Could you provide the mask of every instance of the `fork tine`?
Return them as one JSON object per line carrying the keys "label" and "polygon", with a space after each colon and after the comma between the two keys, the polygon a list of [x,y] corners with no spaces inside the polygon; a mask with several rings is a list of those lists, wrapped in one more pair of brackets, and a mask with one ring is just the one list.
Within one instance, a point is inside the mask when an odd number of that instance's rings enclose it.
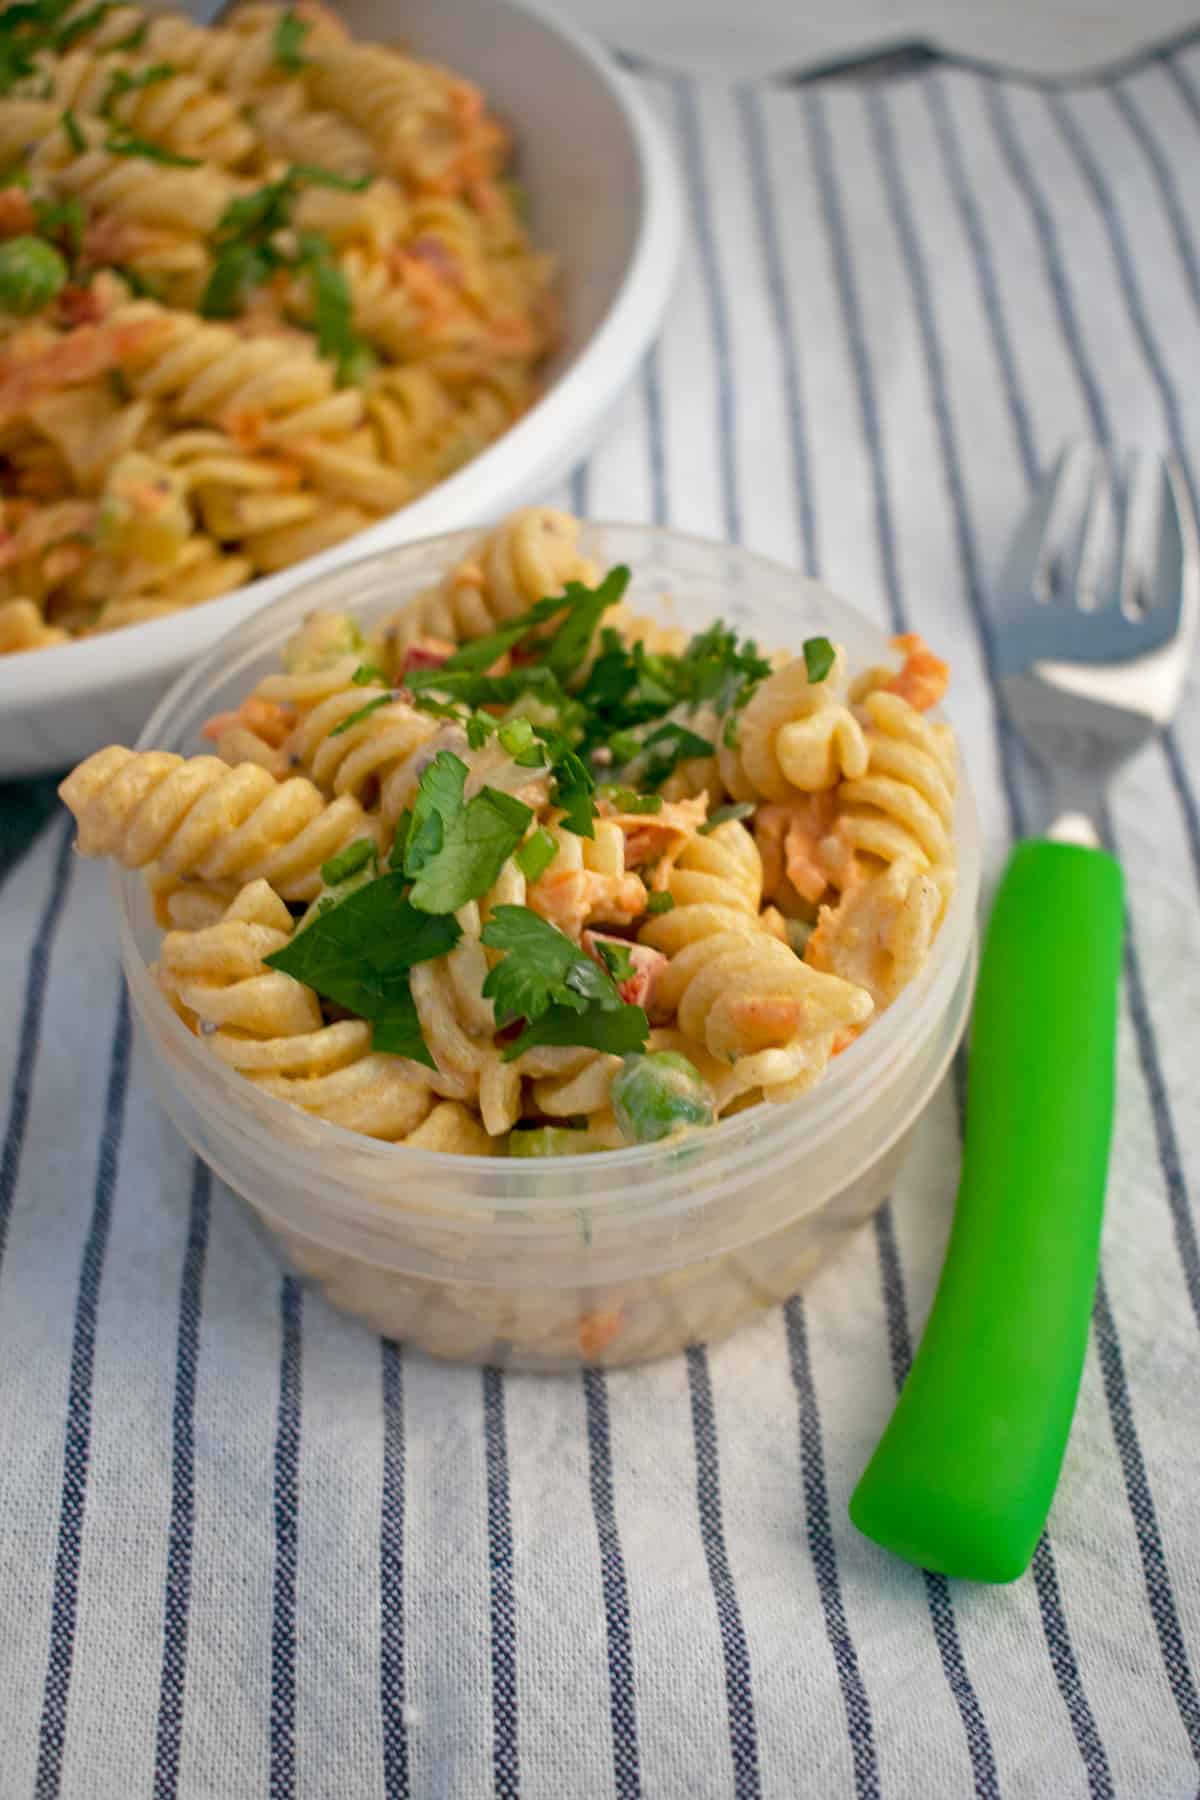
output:
{"label": "fork tine", "polygon": [[1123,511],[1119,484],[1106,456],[1099,449],[1091,455],[1083,521],[1079,529],[1070,566],[1060,586],[1059,599],[1086,612],[1093,612],[1116,598],[1120,576],[1121,517]]}
{"label": "fork tine", "polygon": [[1026,596],[1037,591],[1043,566],[1050,525],[1069,477],[1069,466],[1076,447],[1068,444],[1059,453],[1051,467],[1042,478],[1015,535],[1010,542],[997,591],[1002,598]]}
{"label": "fork tine", "polygon": [[1157,491],[1157,529],[1150,554],[1140,574],[1143,607],[1133,607],[1135,617],[1139,611],[1153,614],[1161,628],[1174,627],[1182,611],[1185,593],[1184,567],[1188,549],[1186,520],[1191,512],[1178,470],[1165,460],[1159,463],[1155,480]]}

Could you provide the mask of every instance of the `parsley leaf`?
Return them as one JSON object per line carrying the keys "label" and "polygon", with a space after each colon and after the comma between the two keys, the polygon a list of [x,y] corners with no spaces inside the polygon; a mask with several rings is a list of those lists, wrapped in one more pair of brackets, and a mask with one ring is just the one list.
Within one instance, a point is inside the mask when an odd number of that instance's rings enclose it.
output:
{"label": "parsley leaf", "polygon": [[567,603],[565,596],[544,598],[526,612],[494,632],[475,639],[456,651],[437,667],[409,671],[410,684],[416,687],[426,686],[443,687],[441,677],[462,672],[484,672],[501,657],[516,647],[540,625],[560,612]]}
{"label": "parsley leaf", "polygon": [[505,862],[521,842],[533,816],[531,809],[510,795],[486,787],[468,803],[463,800],[468,767],[450,751],[441,751],[422,774],[403,853],[404,873],[415,878],[411,899],[415,908],[434,913],[452,912],[492,887]]}
{"label": "parsley leaf", "polygon": [[578,755],[561,742],[550,751],[553,758],[551,798],[564,812],[563,825],[574,834],[590,839],[594,837],[595,799],[596,783],[587,766]]}
{"label": "parsley leaf", "polygon": [[604,965],[616,983],[620,983],[629,978],[633,972],[631,946],[620,939],[596,938],[596,948]]}
{"label": "parsley leaf", "polygon": [[517,852],[515,860],[521,872],[530,884],[536,883],[553,861],[557,853],[557,845],[551,833],[544,828],[539,828]]}
{"label": "parsley leaf", "polygon": [[65,53],[100,24],[113,7],[114,0],[103,0],[98,4],[72,19],[54,34],[52,48],[59,54]]}
{"label": "parsley leaf", "polygon": [[466,765],[450,751],[440,751],[422,774],[410,819],[403,856],[403,866],[408,876],[418,876],[442,847],[447,827],[464,808],[464,790],[468,771]]}
{"label": "parsley leaf", "polygon": [[296,164],[290,166],[284,179],[290,185],[304,184],[323,187],[342,192],[352,193],[364,191],[370,184],[371,176],[367,174],[355,177],[343,175],[316,165]]}
{"label": "parsley leaf", "polygon": [[589,589],[582,583],[571,581],[566,584],[564,598],[570,609],[566,618],[552,639],[544,659],[545,665],[563,684],[579,668],[587,654],[604,611],[622,599],[632,576],[627,566],[619,565],[609,571],[597,588]]}
{"label": "parsley leaf", "polygon": [[554,1006],[581,1014],[592,1007],[614,1012],[623,1004],[608,973],[563,933],[524,906],[501,905],[494,908],[481,936],[485,946],[507,952],[485,978],[482,993],[494,1002],[497,1021],[501,1026],[518,1017],[532,1023]]}
{"label": "parsley leaf", "polygon": [[397,994],[390,1004],[387,1014],[373,1021],[372,1046],[374,1051],[402,1056],[433,1069],[437,1066],[424,1037],[411,989],[406,985],[402,994]]}
{"label": "parsley leaf", "polygon": [[102,116],[110,117],[112,108],[116,101],[129,93],[159,84],[172,78],[177,72],[174,65],[164,62],[151,65],[141,72],[133,73],[121,68],[113,72],[98,109]]}
{"label": "parsley leaf", "polygon": [[681,760],[712,755],[715,747],[710,740],[701,737],[677,721],[669,721],[657,727],[643,739],[643,749],[650,753],[641,779],[646,787],[653,788],[659,787],[673,771]]}
{"label": "parsley leaf", "polygon": [[86,225],[86,214],[82,203],[76,195],[59,201],[34,199],[33,208],[39,235],[50,240],[58,240],[72,257],[78,254]]}
{"label": "parsley leaf", "polygon": [[834,648],[827,637],[814,637],[806,640],[803,645],[803,652],[809,683],[816,684],[822,682],[829,674],[834,665],[835,657]]}
{"label": "parsley leaf", "polygon": [[289,7],[277,23],[273,40],[273,59],[288,72],[297,73],[306,65],[306,60],[301,53],[304,42],[311,29],[311,23],[302,19]]}
{"label": "parsley leaf", "polygon": [[741,802],[724,805],[715,810],[703,824],[698,827],[699,834],[705,835],[709,834],[722,824],[732,820],[740,820],[752,816],[756,809],[755,804],[750,802]]}
{"label": "parsley leaf", "polygon": [[526,1050],[539,1045],[585,1046],[607,1054],[624,1055],[645,1049],[649,1028],[646,1012],[639,1006],[624,1005],[617,1011],[592,1011],[579,1016],[568,1008],[554,1006],[527,1027],[515,1041],[504,1048],[501,1059],[506,1062],[514,1060]]}
{"label": "parsley leaf", "polygon": [[354,841],[323,864],[320,871],[322,880],[328,887],[333,887],[362,870],[377,855],[376,846],[373,839],[366,837]]}
{"label": "parsley leaf", "polygon": [[390,869],[402,871],[407,843],[413,821],[412,811],[406,808],[401,814],[396,823],[392,847],[388,860]]}
{"label": "parsley leaf", "polygon": [[[396,1040],[391,1031],[411,1042],[410,1024],[415,1014],[409,988],[409,971],[415,964],[448,954],[462,933],[451,917],[431,917],[414,909],[406,895],[406,880],[401,874],[389,874],[358,888],[324,912],[264,961],[316,990],[319,994],[382,1028],[387,1049]],[[412,1047],[392,1053],[413,1055]],[[428,1061],[428,1052],[415,1060]]]}
{"label": "parsley leaf", "polygon": [[390,703],[393,697],[390,690],[376,696],[361,707],[354,711],[328,732],[327,736],[332,738],[343,734],[380,708]]}
{"label": "parsley leaf", "polygon": [[[486,787],[446,823],[440,851],[427,859],[411,889],[412,906],[431,913],[450,913],[490,890],[506,862],[520,844],[534,813],[511,795]],[[407,870],[415,833],[415,827],[405,861]]]}
{"label": "parsley leaf", "polygon": [[336,363],[340,385],[348,385],[355,370],[355,361],[362,349],[353,329],[353,306],[348,282],[342,270],[333,260],[323,239],[318,241],[316,234],[307,234],[301,256],[309,275],[313,298],[313,322],[320,354]]}
{"label": "parsley leaf", "polygon": [[87,139],[73,111],[68,108],[61,114],[61,126],[73,151],[77,154],[84,154],[88,148]]}
{"label": "parsley leaf", "polygon": [[672,894],[667,891],[654,891],[647,896],[646,911],[649,915],[656,915],[666,913],[674,909],[676,903]]}
{"label": "parsley leaf", "polygon": [[650,794],[642,795],[630,788],[605,784],[602,790],[606,798],[620,811],[633,814],[656,814],[662,811],[664,802],[661,794]]}
{"label": "parsley leaf", "polygon": [[218,255],[199,303],[199,311],[204,318],[218,319],[234,317],[240,312],[250,292],[269,278],[274,266],[273,259],[262,251],[247,244],[232,244]]}
{"label": "parsley leaf", "polygon": [[560,731],[573,729],[582,711],[566,694],[550,671],[540,666],[523,667],[501,676],[491,676],[470,670],[451,669],[448,674],[444,663],[439,669],[410,670],[404,677],[404,685],[414,695],[413,704],[424,711],[441,712],[446,707],[425,690],[434,689],[436,693],[475,708],[496,705],[507,707],[529,701],[539,702],[557,715]]}
{"label": "parsley leaf", "polygon": [[171,167],[194,168],[201,166],[201,159],[180,155],[150,141],[125,131],[113,131],[103,144],[104,150],[114,155],[139,158]]}
{"label": "parsley leaf", "polygon": [[694,707],[707,702],[722,712],[743,706],[756,684],[770,672],[770,663],[760,655],[753,641],[739,641],[735,631],[718,620],[708,630],[692,638],[682,659],[684,676],[682,696]]}
{"label": "parsley leaf", "polygon": [[375,665],[363,663],[356,668],[351,677],[352,685],[367,686],[386,685],[388,681],[386,673]]}

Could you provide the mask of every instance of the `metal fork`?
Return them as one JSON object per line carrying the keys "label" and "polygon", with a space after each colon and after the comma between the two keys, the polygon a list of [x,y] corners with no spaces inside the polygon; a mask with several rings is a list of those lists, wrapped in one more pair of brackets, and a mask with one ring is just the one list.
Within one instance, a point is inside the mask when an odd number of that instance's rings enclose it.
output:
{"label": "metal fork", "polygon": [[973,1022],[963,1166],[954,1226],[933,1310],[895,1413],[850,1502],[859,1529],[912,1562],[949,1574],[1002,1582],[1021,1574],[1032,1556],[1056,1487],[1079,1385],[1096,1278],[1113,1106],[1117,1005],[1123,937],[1123,886],[1119,865],[1101,846],[1105,788],[1122,763],[1170,718],[1179,696],[1200,611],[1196,525],[1177,468],[1144,456],[1117,472],[1098,453],[1080,446],[1065,451],[1040,489],[1012,544],[997,591],[998,671],[1003,701],[1048,777],[1047,835],[1018,844],[1000,883],[985,938]]}
{"label": "metal fork", "polygon": [[1099,453],[1079,445],[1063,452],[1013,540],[997,592],[1001,628],[997,667],[1009,711],[1050,779],[1052,802],[1047,835],[1096,846],[1105,789],[1121,764],[1167,722],[1177,703],[1200,610],[1196,528],[1179,471],[1171,463],[1150,455],[1132,458],[1122,478]]}

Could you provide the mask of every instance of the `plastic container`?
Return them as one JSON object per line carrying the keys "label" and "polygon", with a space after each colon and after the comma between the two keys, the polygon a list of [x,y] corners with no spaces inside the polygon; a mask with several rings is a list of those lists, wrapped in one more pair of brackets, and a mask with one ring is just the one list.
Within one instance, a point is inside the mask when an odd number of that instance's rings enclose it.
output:
{"label": "plastic container", "polygon": [[[445,1358],[546,1370],[635,1362],[717,1337],[794,1292],[883,1201],[900,1165],[911,1132],[965,1029],[973,972],[980,843],[973,800],[960,771],[956,818],[960,884],[922,974],[805,1095],[786,1105],[754,1107],[677,1143],[539,1161],[459,1157],[375,1142],[317,1120],[263,1094],[207,1053],[164,1001],[150,971],[159,938],[142,877],[118,871],[116,891],[123,961],[162,1103],[190,1144],[251,1207],[293,1267],[338,1305],[384,1334]],[[879,660],[888,648],[882,632],[818,584],[743,551],[647,527],[588,526],[584,545],[605,566],[624,561],[635,571],[629,598],[635,608],[698,630],[720,615],[773,648],[821,632],[845,644],[853,667]],[[140,745],[196,753],[203,719],[237,701],[277,661],[280,648],[312,606],[349,608],[367,622],[390,612],[438,576],[475,537],[464,532],[393,550],[297,591],[230,636],[170,691],[143,732]]]}

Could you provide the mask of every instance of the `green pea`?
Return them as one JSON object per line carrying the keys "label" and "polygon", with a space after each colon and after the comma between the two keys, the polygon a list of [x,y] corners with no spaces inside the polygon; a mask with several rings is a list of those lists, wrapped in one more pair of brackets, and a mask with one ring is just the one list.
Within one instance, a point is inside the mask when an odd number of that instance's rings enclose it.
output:
{"label": "green pea", "polygon": [[68,278],[67,264],[58,250],[41,239],[30,236],[17,236],[0,245],[0,310],[23,316],[33,314],[48,305],[66,285]]}
{"label": "green pea", "polygon": [[508,1155],[520,1157],[542,1157],[582,1153],[587,1149],[583,1132],[553,1126],[532,1129],[512,1131],[509,1138]]}
{"label": "green pea", "polygon": [[713,1097],[696,1067],[682,1055],[673,1051],[660,1051],[647,1054],[626,1055],[622,1069],[614,1078],[611,1089],[614,1112],[623,1137],[633,1143],[658,1141],[684,1126],[713,1124],[715,1116]]}

